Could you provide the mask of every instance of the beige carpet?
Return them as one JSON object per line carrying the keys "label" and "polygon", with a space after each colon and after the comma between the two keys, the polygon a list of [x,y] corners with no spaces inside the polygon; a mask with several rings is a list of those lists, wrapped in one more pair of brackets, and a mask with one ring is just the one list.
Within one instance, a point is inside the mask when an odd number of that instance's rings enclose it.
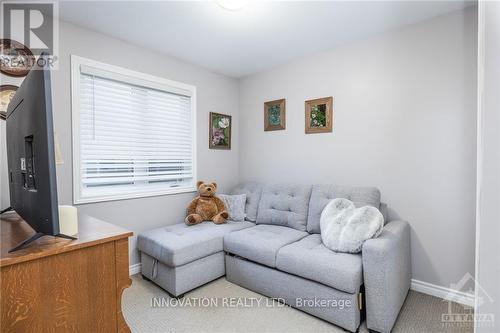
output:
{"label": "beige carpet", "polygon": [[[186,294],[184,299],[192,300],[192,306],[170,307],[175,303],[168,303],[169,298],[165,291],[157,287],[153,283],[145,281],[138,275],[134,275],[131,287],[125,290],[122,303],[125,319],[133,332],[229,332],[233,333],[242,332],[281,332],[285,333],[298,332],[326,332],[333,333],[345,331],[341,328],[295,309],[276,305],[272,307],[265,306],[269,300],[261,295],[233,284],[222,278],[208,284]],[[441,315],[448,312],[448,303],[440,299],[416,292],[411,291],[405,303],[394,328],[392,332],[472,332],[472,325],[459,325],[444,326],[441,321]],[[231,308],[228,303],[222,306],[223,299],[236,298],[246,299],[246,303],[239,303],[237,308]],[[218,307],[195,304],[196,300],[210,298],[217,298]],[[165,300],[169,306],[152,306],[153,298]],[[452,304],[452,313],[462,313],[467,310],[460,305]],[[363,322],[360,332],[368,332]],[[260,306],[256,305],[259,298]]]}

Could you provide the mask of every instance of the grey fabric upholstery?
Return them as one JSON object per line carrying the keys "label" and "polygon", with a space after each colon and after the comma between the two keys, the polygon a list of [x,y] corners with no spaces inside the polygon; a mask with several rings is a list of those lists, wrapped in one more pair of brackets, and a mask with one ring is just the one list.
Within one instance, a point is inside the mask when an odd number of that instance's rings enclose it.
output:
{"label": "grey fabric upholstery", "polygon": [[307,231],[310,233],[320,233],[320,217],[324,208],[332,199],[341,198],[349,199],[354,203],[356,207],[360,207],[369,205],[379,209],[380,203],[380,192],[377,188],[371,187],[355,187],[347,186],[325,185],[313,185],[309,206],[309,210],[307,222]]}
{"label": "grey fabric upholstery", "polygon": [[410,287],[411,275],[410,234],[410,228],[408,223],[404,221],[391,221],[384,228],[381,234],[378,238],[368,240],[363,244],[362,255],[366,296],[366,305],[367,327],[378,332],[390,332],[393,326]]}
{"label": "grey fabric upholstery", "polygon": [[208,221],[192,226],[188,226],[183,223],[155,229],[139,234],[137,246],[139,250],[157,259],[161,262],[168,266],[173,267],[179,266],[221,251],[223,251],[223,236],[230,232],[254,226],[252,222],[229,222],[218,225]]}
{"label": "grey fabric upholstery", "polygon": [[389,217],[388,206],[386,203],[381,202],[380,205],[379,209],[382,214],[384,218],[384,224],[385,224],[389,221]]}
{"label": "grey fabric upholstery", "polygon": [[270,224],[290,227],[298,230],[305,231],[306,227],[309,202],[312,187],[309,185],[293,185],[273,184],[264,187],[261,197],[256,224]]}
{"label": "grey fabric upholstery", "polygon": [[276,267],[280,270],[318,282],[345,292],[352,293],[357,293],[363,281],[362,274],[362,259],[360,254],[337,253],[330,250],[323,245],[320,234],[313,234],[287,246],[282,247],[278,252],[276,263]]}
{"label": "grey fabric upholstery", "polygon": [[[389,218],[386,204],[380,204],[380,192],[375,188],[347,187],[328,185],[305,186],[301,185],[271,185],[264,187],[256,183],[245,183],[234,188],[231,194],[246,194],[246,219],[256,221],[258,225],[248,222],[230,222],[221,226],[208,222],[189,227],[183,224],[160,228],[140,234],[138,238],[138,247],[141,252],[143,274],[174,295],[181,294],[226,274],[229,281],[271,297],[281,298],[290,305],[354,332],[360,325],[360,312],[357,307],[357,296],[361,284],[365,284],[367,328],[381,332],[390,332],[409,289],[411,279],[410,232],[408,223],[401,221],[388,222],[378,238],[368,240],[364,243],[361,255],[338,253],[327,250],[320,240],[320,216],[325,205],[334,198],[345,198],[354,202],[357,207],[370,205],[380,209],[386,222]],[[350,301],[350,305],[341,308],[299,304],[299,300],[316,300]]]}
{"label": "grey fabric upholstery", "polygon": [[286,245],[296,241],[308,235],[307,233],[286,227],[271,225],[258,225],[254,227],[230,233],[224,236],[224,250],[229,253],[234,254],[253,261],[272,267],[276,267],[276,256],[280,248]]}
{"label": "grey fabric upholstery", "polygon": [[[244,287],[267,296],[283,299],[285,303],[290,305],[303,311],[351,331],[355,332],[360,323],[360,313],[357,307],[357,295],[346,293],[313,281],[245,260],[235,257],[226,255],[226,277],[228,281]],[[337,301],[337,306],[328,305],[320,306],[314,304],[314,300],[323,301]],[[304,301],[312,301],[310,306]],[[340,306],[342,302],[345,306]]]}
{"label": "grey fabric upholstery", "polygon": [[178,296],[224,275],[225,273],[224,253],[222,251],[194,261],[187,264],[175,267],[169,267],[160,262],[155,262],[156,259],[143,252],[141,254],[141,270],[142,274],[161,287],[173,295]]}
{"label": "grey fabric upholstery", "polygon": [[243,183],[236,186],[229,194],[246,194],[246,220],[248,221],[255,222],[257,218],[258,207],[261,197],[263,185],[258,183],[252,182],[246,182],[248,183]]}

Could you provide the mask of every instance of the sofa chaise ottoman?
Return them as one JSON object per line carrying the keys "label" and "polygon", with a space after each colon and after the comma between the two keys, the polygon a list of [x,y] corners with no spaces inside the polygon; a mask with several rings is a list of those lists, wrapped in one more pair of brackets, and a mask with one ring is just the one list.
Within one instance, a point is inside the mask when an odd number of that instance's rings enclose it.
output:
{"label": "sofa chaise ottoman", "polygon": [[150,230],[138,236],[138,248],[141,253],[141,267],[142,275],[165,289],[171,296],[178,297],[191,290],[206,283],[225,275],[225,268],[223,248],[223,236],[229,232],[255,226],[250,222],[229,222],[219,225],[207,221],[193,226],[188,226],[183,223],[161,228]]}
{"label": "sofa chaise ottoman", "polygon": [[140,252],[142,276],[158,285],[168,292],[171,297],[182,297],[184,293],[225,275],[225,262],[223,248],[223,236],[231,232],[254,226],[261,193],[261,185],[253,183],[249,183],[235,187],[233,193],[246,194],[247,198],[245,209],[247,221],[241,222],[229,221],[223,224],[218,225],[208,221],[192,226],[188,226],[183,223],[176,224],[147,231],[138,235],[137,247]]}
{"label": "sofa chaise ottoman", "polygon": [[[298,185],[282,184],[262,185],[251,183],[237,186],[232,193],[247,193],[246,215],[252,221],[232,222],[219,226],[206,222],[199,225],[188,227],[182,224],[152,230],[138,236],[138,247],[141,252],[143,275],[176,296],[225,274],[229,281],[267,296],[282,299],[287,304],[353,332],[358,330],[362,318],[366,316],[367,326],[370,331],[390,332],[408,292],[411,278],[410,239],[409,224],[404,221],[390,221],[386,205],[380,202],[380,192],[377,188],[324,185]],[[361,253],[355,254],[333,252],[325,247],[321,240],[319,221],[321,213],[329,201],[336,198],[350,199],[358,207],[370,205],[380,209],[386,222],[381,235],[364,243]]]}

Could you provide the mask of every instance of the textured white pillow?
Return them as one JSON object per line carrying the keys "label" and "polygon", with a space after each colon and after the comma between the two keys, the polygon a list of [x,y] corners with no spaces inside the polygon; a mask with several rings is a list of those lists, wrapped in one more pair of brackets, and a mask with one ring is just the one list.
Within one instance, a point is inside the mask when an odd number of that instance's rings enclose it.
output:
{"label": "textured white pillow", "polygon": [[246,217],[245,210],[246,198],[246,194],[229,195],[223,194],[218,194],[217,197],[221,199],[223,202],[229,215],[229,220],[236,221],[244,221],[245,217]]}
{"label": "textured white pillow", "polygon": [[371,206],[367,206],[356,208],[353,202],[349,200],[341,198],[337,198],[328,203],[322,212],[320,220],[321,237],[325,246],[331,250],[339,252],[356,253],[360,252],[363,244],[368,239],[376,237],[381,233],[384,223],[383,216],[377,208]]}

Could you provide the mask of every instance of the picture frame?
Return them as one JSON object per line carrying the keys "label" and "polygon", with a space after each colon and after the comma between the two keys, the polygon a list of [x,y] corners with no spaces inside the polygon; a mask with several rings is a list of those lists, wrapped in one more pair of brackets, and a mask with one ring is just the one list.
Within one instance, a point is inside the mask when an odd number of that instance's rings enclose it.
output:
{"label": "picture frame", "polygon": [[232,119],[231,115],[222,114],[213,112],[210,112],[209,117],[209,149],[214,149],[231,150],[231,141]]}
{"label": "picture frame", "polygon": [[323,133],[327,133],[332,132],[333,126],[333,97],[328,97],[310,100],[305,101],[305,133],[308,134]]}
{"label": "picture frame", "polygon": [[2,120],[6,120],[7,114],[7,109],[9,104],[15,93],[19,87],[14,85],[1,85],[0,88],[0,119]]}
{"label": "picture frame", "polygon": [[278,99],[280,100],[269,101],[264,103],[264,131],[268,131],[283,130],[286,128],[286,99]]}
{"label": "picture frame", "polygon": [[[0,54],[1,60],[0,72],[6,75],[14,77],[23,77],[27,75],[35,62],[35,58],[32,52],[29,48],[17,41],[10,39],[0,39]],[[11,63],[22,64],[18,66],[12,66]]]}

